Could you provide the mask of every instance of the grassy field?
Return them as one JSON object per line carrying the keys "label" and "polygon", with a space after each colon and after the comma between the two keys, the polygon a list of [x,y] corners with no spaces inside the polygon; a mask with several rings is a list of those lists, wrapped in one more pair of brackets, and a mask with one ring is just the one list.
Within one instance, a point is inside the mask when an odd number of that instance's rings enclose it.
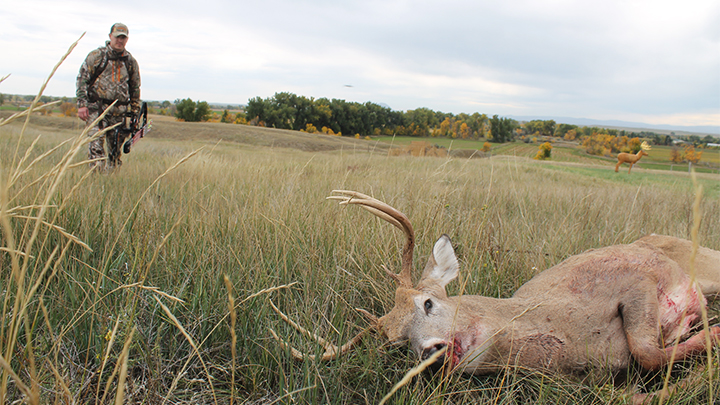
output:
{"label": "grassy field", "polygon": [[[594,164],[613,168],[617,162],[616,157],[591,156],[578,147],[578,143],[559,140],[553,140],[552,160],[562,162],[576,162],[590,165]],[[688,164],[673,164],[670,159],[670,152],[673,147],[654,145],[648,156],[644,156],[634,168],[688,172]],[[489,155],[506,155],[532,158],[537,154],[539,143],[529,143],[517,142],[502,144],[493,144]],[[470,140],[439,138],[423,138],[423,140],[433,145],[441,146],[451,150],[481,150],[485,140]],[[720,150],[714,149],[697,149],[703,153],[700,162],[694,167],[697,172],[720,174]],[[404,146],[421,139],[410,137],[375,137],[374,139],[396,146]],[[628,167],[626,163],[624,166],[626,174]]]}
{"label": "grassy field", "polygon": [[[416,267],[424,265],[433,243],[443,232],[451,236],[463,269],[459,280],[448,286],[450,295],[460,292],[506,298],[538,272],[589,248],[628,242],[651,232],[690,238],[695,187],[687,172],[656,171],[641,165],[630,174],[613,172],[614,163],[578,155],[576,149],[553,149],[553,161],[540,162],[527,158],[537,145],[508,145],[509,153],[484,159],[388,157],[386,143],[225,124],[196,124],[157,120],[154,130],[134,148],[120,171],[107,175],[91,174],[83,161],[87,147],[76,120],[34,116],[23,134],[21,122],[0,127],[0,167],[3,238],[0,267],[4,316],[0,328],[0,352],[7,361],[0,385],[4,403],[109,403],[121,392],[129,403],[377,404],[418,361],[406,346],[388,346],[379,335],[366,339],[350,354],[334,362],[296,361],[270,337],[270,327],[302,351],[318,354],[322,349],[286,324],[271,310],[270,299],[297,322],[336,343],[342,343],[368,325],[355,307],[381,316],[393,306],[394,287],[380,266],[397,269],[403,238],[395,229],[358,209],[340,207],[324,198],[334,189],[351,189],[374,195],[406,213],[417,229]],[[398,390],[388,402],[394,404],[626,403],[634,390],[658,388],[661,377],[630,373],[626,384],[599,377],[578,379],[509,370],[491,378],[454,375],[447,379],[422,374]],[[702,188],[700,243],[720,250],[720,175],[698,173],[697,182]],[[720,388],[701,374],[703,361],[675,366],[672,379],[689,378],[690,388],[677,394],[670,402],[711,403],[708,387]],[[715,349],[712,367],[716,369],[720,352]]]}

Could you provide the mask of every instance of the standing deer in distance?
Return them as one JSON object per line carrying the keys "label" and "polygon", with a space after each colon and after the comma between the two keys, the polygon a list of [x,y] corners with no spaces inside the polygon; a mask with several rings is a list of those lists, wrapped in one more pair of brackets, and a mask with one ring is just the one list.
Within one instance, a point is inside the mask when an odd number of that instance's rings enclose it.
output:
{"label": "standing deer in distance", "polygon": [[644,140],[641,145],[641,149],[635,154],[627,153],[619,153],[617,157],[618,161],[615,168],[615,172],[618,172],[619,167],[624,163],[628,163],[629,167],[628,174],[629,174],[634,164],[638,162],[643,156],[648,156],[647,150],[648,152],[652,147]]}
{"label": "standing deer in distance", "polygon": [[[518,289],[512,297],[503,299],[474,295],[447,296],[445,286],[459,276],[460,267],[449,237],[444,234],[436,241],[418,283],[412,281],[414,233],[411,223],[403,213],[378,200],[358,192],[335,190],[330,198],[344,205],[358,205],[402,230],[406,237],[399,275],[384,269],[397,284],[394,308],[379,319],[362,310],[371,320],[371,326],[341,347],[330,344],[293,322],[274,305],[273,309],[287,322],[326,348],[322,360],[330,360],[350,350],[369,329],[377,329],[392,343],[408,342],[419,358],[425,360],[440,351],[444,352],[435,365],[446,371],[456,370],[474,374],[491,374],[509,366],[575,375],[588,373],[594,370],[609,370],[616,373],[628,368],[633,361],[644,369],[654,371],[668,365],[673,349],[675,362],[704,352],[711,346],[720,344],[720,326],[697,330],[706,296],[720,295],[720,251],[699,247],[694,261],[697,289],[688,275],[691,264],[692,241],[652,234],[631,243],[589,250],[569,258],[537,275]],[[272,332],[275,338],[298,359],[310,357],[293,348]]]}

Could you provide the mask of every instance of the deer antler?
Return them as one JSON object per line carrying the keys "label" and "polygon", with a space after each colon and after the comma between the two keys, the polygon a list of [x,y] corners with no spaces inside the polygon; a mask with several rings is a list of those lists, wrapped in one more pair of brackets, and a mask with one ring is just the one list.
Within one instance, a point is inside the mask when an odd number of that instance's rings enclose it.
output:
{"label": "deer antler", "polygon": [[645,141],[644,140],[641,144],[641,149],[647,151],[651,150],[651,146]]}
{"label": "deer antler", "polygon": [[[383,202],[364,194],[353,191],[339,190],[333,190],[333,192],[341,195],[332,195],[326,198],[333,200],[339,200],[341,205],[354,204],[358,205],[402,230],[407,238],[403,251],[401,273],[395,274],[383,266],[386,272],[402,286],[412,288],[411,272],[415,237],[413,228],[408,218],[401,212]],[[332,360],[352,349],[362,338],[367,332],[373,329],[379,329],[379,318],[361,309],[356,309],[368,318],[371,324],[341,347],[335,345],[309,331],[296,323],[283,313],[270,301],[272,309],[286,322],[299,332],[314,340],[323,347],[325,351],[320,358],[323,362]],[[315,360],[317,356],[305,354],[294,348],[288,343],[278,336],[274,330],[270,329],[271,334],[284,348],[290,350],[292,356],[298,360],[308,359]]]}
{"label": "deer antler", "polygon": [[414,245],[415,239],[413,227],[409,219],[401,212],[387,204],[374,198],[358,192],[345,190],[333,190],[332,193],[337,193],[342,195],[333,195],[326,198],[332,200],[339,200],[341,205],[353,204],[357,204],[373,214],[397,227],[404,232],[407,238],[405,246],[403,250],[401,270],[400,274],[395,274],[385,269],[388,274],[402,286],[407,287],[412,287],[412,280],[411,276]]}
{"label": "deer antler", "polygon": [[[370,319],[371,325],[359,333],[345,344],[339,347],[331,343],[319,336],[298,325],[277,308],[271,300],[270,302],[272,309],[286,322],[298,331],[312,339],[322,346],[325,350],[322,356],[320,357],[321,361],[326,361],[333,360],[351,350],[362,338],[368,331],[377,328],[377,318],[366,311],[360,309],[356,309]],[[303,360],[307,358],[314,361],[317,356],[305,354],[294,348],[277,335],[273,329],[269,329],[274,338],[279,342],[282,347],[290,350],[292,356],[297,360]]]}

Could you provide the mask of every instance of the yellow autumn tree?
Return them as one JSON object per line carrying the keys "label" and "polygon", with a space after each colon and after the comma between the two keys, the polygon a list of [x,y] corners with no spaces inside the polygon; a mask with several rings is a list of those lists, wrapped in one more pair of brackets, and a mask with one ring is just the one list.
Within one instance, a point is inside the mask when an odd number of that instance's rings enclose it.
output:
{"label": "yellow autumn tree", "polygon": [[693,145],[686,145],[685,148],[684,153],[684,157],[685,159],[693,164],[697,164],[700,160],[702,155],[702,151],[696,151]]}
{"label": "yellow autumn tree", "polygon": [[451,123],[449,119],[449,118],[446,117],[440,124],[439,129],[439,136],[444,137],[446,137],[451,127]]}
{"label": "yellow autumn tree", "polygon": [[550,159],[551,156],[552,146],[549,142],[545,142],[539,146],[539,149],[534,159],[539,160],[543,160]]}
{"label": "yellow autumn tree", "polygon": [[247,124],[247,120],[244,115],[245,114],[240,113],[236,113],[235,117],[234,124],[241,124],[245,125]]}
{"label": "yellow autumn tree", "polygon": [[462,123],[460,127],[460,135],[462,138],[463,139],[468,139],[470,136],[470,132],[471,134],[470,128],[466,123]]}
{"label": "yellow autumn tree", "polygon": [[592,155],[609,156],[611,155],[612,148],[613,146],[612,141],[616,138],[611,135],[599,133],[594,132],[591,136],[587,137],[583,140],[582,145],[585,149],[587,153]]}
{"label": "yellow autumn tree", "polygon": [[672,163],[681,163],[683,160],[683,154],[682,154],[677,146],[673,146],[670,152],[670,159]]}

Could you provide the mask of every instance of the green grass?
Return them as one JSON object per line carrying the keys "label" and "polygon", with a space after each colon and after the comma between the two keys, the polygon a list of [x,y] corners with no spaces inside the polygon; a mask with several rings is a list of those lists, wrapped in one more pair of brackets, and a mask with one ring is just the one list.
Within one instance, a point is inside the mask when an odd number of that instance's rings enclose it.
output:
{"label": "green grass", "polygon": [[14,105],[6,104],[4,104],[0,106],[0,111],[22,111],[23,109],[18,107]]}
{"label": "green grass", "polygon": [[[417,233],[416,268],[421,269],[436,239],[443,233],[450,235],[461,263],[460,279],[448,286],[449,294],[456,294],[464,282],[466,293],[505,298],[540,271],[586,249],[631,241],[652,232],[690,238],[694,185],[687,174],[634,169],[631,177],[594,162],[571,161],[574,151],[567,151],[567,162],[538,162],[521,155],[474,159],[392,157],[369,147],[349,147],[350,143],[309,147],[308,142],[325,142],[325,138],[315,138],[265,130],[253,132],[259,141],[244,140],[240,126],[221,124],[159,126],[124,157],[125,165],[114,174],[92,174],[83,160],[87,138],[72,128],[31,127],[22,132],[22,122],[0,127],[0,224],[3,234],[0,269],[4,318],[0,321],[0,353],[7,362],[0,378],[0,396],[5,403],[79,403],[110,402],[121,393],[129,403],[290,403],[377,404],[418,360],[406,346],[390,347],[378,336],[367,338],[351,353],[333,362],[295,361],[269,334],[270,327],[302,351],[318,354],[322,349],[281,320],[270,308],[269,299],[301,325],[340,344],[368,325],[355,307],[381,316],[393,306],[394,287],[380,266],[397,269],[403,238],[393,227],[359,210],[324,200],[333,189],[349,189],[371,194],[407,213]],[[577,379],[509,371],[488,377],[416,377],[389,400],[393,404],[461,404],[494,403],[588,404],[627,403],[636,385],[658,388],[658,380],[631,372],[628,384],[614,384],[602,376]],[[698,174],[705,193],[699,239],[707,247],[720,249],[718,175]],[[720,387],[700,374],[702,360],[675,371],[672,380],[687,377],[691,387],[678,393],[670,402],[709,403],[708,386]],[[235,304],[231,312],[224,277],[229,279]]]}
{"label": "green grass", "polygon": [[[397,267],[402,238],[393,228],[358,210],[341,208],[323,198],[335,187],[369,192],[406,212],[413,221],[418,237],[417,260],[420,267],[438,236],[447,232],[457,247],[469,293],[505,297],[540,270],[584,249],[631,241],[649,232],[689,237],[693,188],[688,176],[640,171],[627,177],[596,166],[573,165],[509,157],[465,160],[397,157],[357,152],[306,153],[288,149],[238,148],[229,143],[190,143],[147,137],[126,158],[121,172],[110,175],[93,175],[83,181],[86,165],[67,170],[45,215],[90,246],[92,251],[72,246],[61,260],[51,260],[50,249],[66,240],[54,230],[43,228],[44,245],[34,250],[29,280],[38,281],[43,262],[57,263],[57,270],[26,308],[33,321],[32,339],[39,386],[50,388],[62,382],[83,401],[103,395],[107,381],[112,394],[117,388],[112,368],[123,362],[122,346],[134,329],[127,364],[131,401],[152,401],[167,396],[173,401],[213,402],[205,369],[189,343],[159,303],[163,303],[192,338],[210,373],[218,402],[227,403],[231,387],[228,304],[223,274],[231,280],[237,302],[237,354],[234,387],[239,402],[360,403],[377,403],[414,363],[416,358],[405,348],[386,348],[380,339],[367,339],[351,355],[331,363],[296,362],[269,337],[270,326],[303,351],[316,352],[319,348],[287,326],[269,308],[269,298],[301,324],[336,342],[343,342],[367,324],[352,308],[362,307],[380,316],[392,306],[393,289],[379,266]],[[628,395],[621,386],[510,374],[486,378],[454,377],[447,382],[421,377],[399,391],[390,403],[461,403],[526,401],[544,403],[620,403]],[[30,217],[45,187],[31,181],[49,172],[59,157],[57,152],[38,163],[10,191],[13,206],[23,206]],[[701,239],[706,246],[720,249],[720,237],[715,230],[720,217],[715,177],[700,176],[700,181],[712,195],[704,200]],[[17,132],[5,126],[2,130],[2,179],[7,179]],[[62,131],[42,137],[31,157],[76,134]],[[12,218],[17,241],[26,241],[23,231],[33,221]],[[20,371],[30,362],[27,349],[14,354],[12,364]],[[151,185],[172,166],[201,145],[204,149]],[[48,362],[63,370],[79,370],[71,375],[53,376]],[[243,301],[260,290],[296,284]],[[8,399],[22,398],[11,382]],[[65,396],[44,391],[48,403]],[[17,286],[5,270],[5,286]],[[29,133],[21,143],[24,147],[37,134]],[[117,337],[111,342],[105,338],[115,328]],[[18,332],[18,342],[27,341],[26,332]],[[172,379],[186,372],[171,391]],[[451,284],[450,293],[457,293],[460,283]],[[5,293],[7,303],[15,294]],[[10,266],[5,254],[3,268]]]}

